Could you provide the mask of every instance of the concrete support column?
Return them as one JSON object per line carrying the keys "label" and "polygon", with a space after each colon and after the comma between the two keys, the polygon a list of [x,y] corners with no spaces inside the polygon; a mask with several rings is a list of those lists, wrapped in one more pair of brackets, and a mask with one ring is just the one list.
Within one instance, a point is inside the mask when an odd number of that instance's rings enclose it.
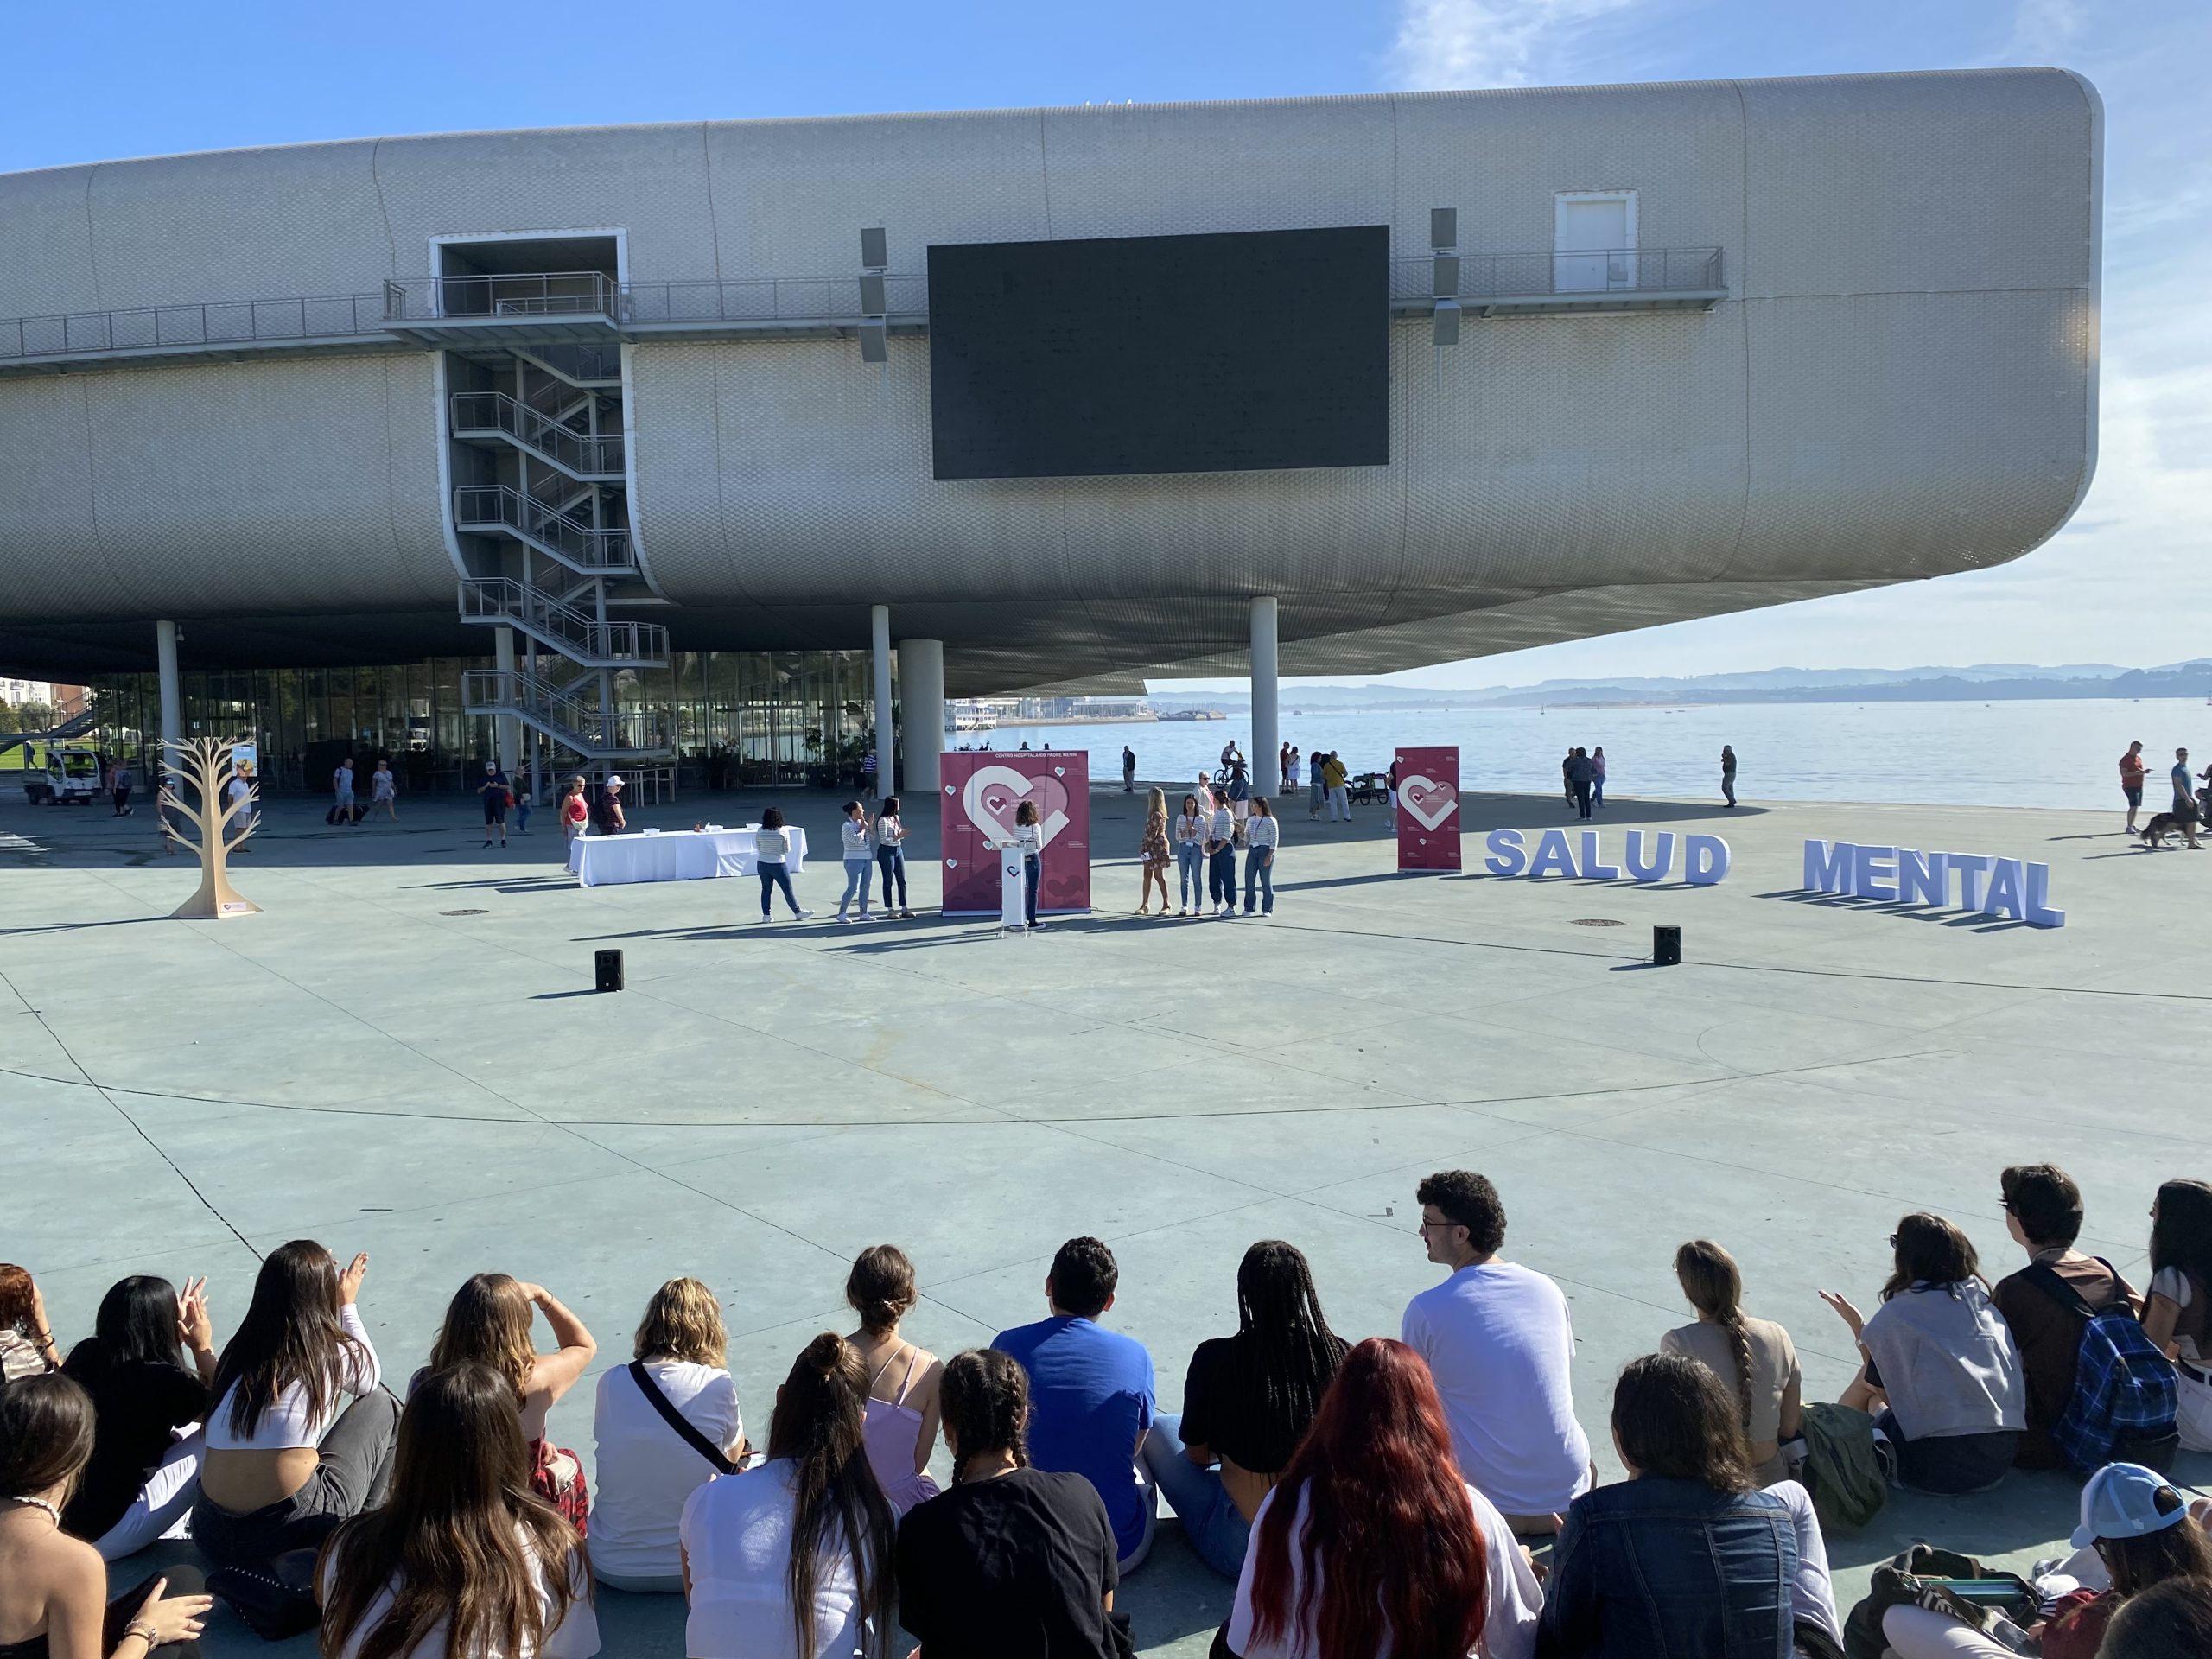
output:
{"label": "concrete support column", "polygon": [[[178,626],[173,620],[156,621],[157,668],[160,734],[165,744],[181,740],[181,688],[178,656]],[[161,757],[164,762],[175,758],[165,746]]]}
{"label": "concrete support column", "polygon": [[899,642],[899,657],[905,724],[906,782],[912,791],[938,792],[942,787],[941,756],[945,747],[944,644],[939,640],[908,639]]}
{"label": "concrete support column", "polygon": [[[495,744],[499,766],[511,781],[516,779],[520,760],[520,724],[515,715],[495,715]],[[515,675],[517,666],[515,632],[512,626],[502,625],[494,628],[495,660],[498,670],[509,677]]]}
{"label": "concrete support column", "polygon": [[1274,799],[1281,791],[1278,689],[1278,604],[1274,596],[1255,597],[1250,603],[1250,684],[1252,715],[1252,759],[1256,793]]}
{"label": "concrete support column", "polygon": [[895,792],[893,686],[889,611],[887,606],[877,605],[871,607],[873,692],[877,787],[882,796]]}

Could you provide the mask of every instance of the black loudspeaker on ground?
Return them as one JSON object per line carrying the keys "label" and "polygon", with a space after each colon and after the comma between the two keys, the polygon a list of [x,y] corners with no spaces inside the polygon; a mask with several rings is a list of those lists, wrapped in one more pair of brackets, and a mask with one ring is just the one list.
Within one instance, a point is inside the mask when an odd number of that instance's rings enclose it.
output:
{"label": "black loudspeaker on ground", "polygon": [[622,991],[625,984],[623,951],[618,949],[600,950],[594,953],[594,970],[595,988],[598,992]]}
{"label": "black loudspeaker on ground", "polygon": [[1682,959],[1681,929],[1679,925],[1655,925],[1652,962],[1656,965],[1679,965]]}

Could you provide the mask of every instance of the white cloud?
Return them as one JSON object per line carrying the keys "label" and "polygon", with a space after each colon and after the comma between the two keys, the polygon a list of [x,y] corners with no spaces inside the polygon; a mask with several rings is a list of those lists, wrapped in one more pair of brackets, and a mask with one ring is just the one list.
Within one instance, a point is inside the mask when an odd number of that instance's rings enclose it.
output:
{"label": "white cloud", "polygon": [[1580,39],[1599,19],[1628,9],[1636,0],[1403,0],[1399,26],[1388,60],[1390,85],[1412,91],[1524,86],[1535,79],[1560,80]]}
{"label": "white cloud", "polygon": [[2058,64],[2071,52],[2082,35],[2086,22],[2084,0],[2020,0],[2014,11],[2011,33],[1995,60],[2001,63]]}

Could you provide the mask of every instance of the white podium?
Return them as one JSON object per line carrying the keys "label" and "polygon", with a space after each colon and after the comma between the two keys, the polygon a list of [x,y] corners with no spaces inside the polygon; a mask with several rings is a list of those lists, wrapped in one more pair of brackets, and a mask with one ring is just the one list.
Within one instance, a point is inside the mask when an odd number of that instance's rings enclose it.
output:
{"label": "white podium", "polygon": [[1001,930],[1026,930],[1027,919],[1025,857],[1019,845],[1011,842],[996,844],[995,855],[999,861],[1001,889]]}

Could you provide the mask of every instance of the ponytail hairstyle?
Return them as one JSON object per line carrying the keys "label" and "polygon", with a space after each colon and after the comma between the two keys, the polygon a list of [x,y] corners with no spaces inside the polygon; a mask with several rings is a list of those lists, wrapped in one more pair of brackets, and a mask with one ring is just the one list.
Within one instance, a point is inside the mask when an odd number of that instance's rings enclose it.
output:
{"label": "ponytail hairstyle", "polygon": [[917,1300],[916,1278],[912,1262],[897,1246],[886,1244],[868,1248],[855,1261],[845,1287],[845,1300],[859,1316],[864,1331],[874,1338],[891,1333]]}
{"label": "ponytail hairstyle", "polygon": [[1695,1309],[1719,1326],[1728,1338],[1733,1360],[1743,1425],[1748,1434],[1752,1415],[1753,1363],[1751,1349],[1741,1307],[1742,1286],[1738,1266],[1728,1251],[1713,1241],[1699,1239],[1681,1245],[1675,1258],[1675,1270],[1685,1297]]}
{"label": "ponytail hairstyle", "polygon": [[841,1549],[850,1554],[857,1580],[859,1606],[871,1633],[869,1659],[887,1659],[893,1609],[895,1518],[868,1460],[863,1433],[868,1375],[857,1349],[833,1333],[823,1332],[802,1351],[779,1393],[769,1430],[768,1457],[793,1463],[794,1503],[787,1585],[799,1659],[815,1659],[815,1607],[824,1563]]}
{"label": "ponytail hairstyle", "polygon": [[1028,1376],[1018,1361],[1001,1351],[983,1349],[963,1353],[946,1364],[940,1385],[941,1422],[955,1461],[955,1484],[962,1480],[966,1463],[976,1455],[1001,1451],[1010,1453],[1017,1468],[1029,1466],[1026,1433],[1029,1408]]}
{"label": "ponytail hairstyle", "polygon": [[501,1272],[474,1274],[454,1294],[429,1358],[429,1369],[435,1373],[467,1360],[486,1364],[510,1380],[519,1408],[537,1359],[531,1331],[534,1309],[515,1279]]}

